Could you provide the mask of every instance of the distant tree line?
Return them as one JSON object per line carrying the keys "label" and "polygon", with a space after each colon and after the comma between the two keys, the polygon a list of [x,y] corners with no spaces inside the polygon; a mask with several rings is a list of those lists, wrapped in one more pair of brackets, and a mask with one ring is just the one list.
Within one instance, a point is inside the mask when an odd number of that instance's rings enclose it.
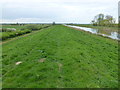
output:
{"label": "distant tree line", "polygon": [[116,20],[114,20],[116,19],[112,17],[114,16],[108,15],[105,16],[104,14],[99,14],[95,16],[94,19],[93,21],[92,19],[92,24],[95,26],[114,26]]}

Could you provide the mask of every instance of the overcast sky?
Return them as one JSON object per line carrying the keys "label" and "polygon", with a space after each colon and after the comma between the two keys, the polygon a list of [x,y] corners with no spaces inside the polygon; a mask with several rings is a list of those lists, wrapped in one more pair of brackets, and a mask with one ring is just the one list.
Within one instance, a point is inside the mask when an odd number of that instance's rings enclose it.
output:
{"label": "overcast sky", "polygon": [[94,16],[100,13],[102,13],[106,15],[111,15],[116,18],[116,22],[118,19],[118,1],[120,0],[4,0],[0,1],[2,5],[1,4],[2,10],[2,18],[0,18],[0,22],[54,22],[52,21],[59,22],[63,22],[80,23],[90,23]]}

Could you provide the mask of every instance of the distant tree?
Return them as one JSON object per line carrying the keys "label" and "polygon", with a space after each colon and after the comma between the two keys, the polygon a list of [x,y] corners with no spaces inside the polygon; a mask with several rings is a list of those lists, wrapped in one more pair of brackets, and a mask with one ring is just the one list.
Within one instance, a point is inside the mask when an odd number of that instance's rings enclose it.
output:
{"label": "distant tree", "polygon": [[108,26],[113,26],[115,23],[115,18],[112,17],[114,16],[108,15],[107,15],[105,19],[108,21]]}
{"label": "distant tree", "polygon": [[52,25],[55,25],[55,22],[53,22]]}
{"label": "distant tree", "polygon": [[104,14],[98,14],[98,25],[100,25],[100,27],[103,23],[102,22],[104,19]]}
{"label": "distant tree", "polygon": [[93,20],[90,22],[93,24],[96,22]]}
{"label": "distant tree", "polygon": [[92,20],[91,22],[95,27],[97,25],[95,21],[96,20]]}
{"label": "distant tree", "polygon": [[17,25],[19,25],[18,21],[16,24]]}
{"label": "distant tree", "polygon": [[100,21],[104,20],[104,14],[99,14],[95,16],[95,18],[96,24],[101,26],[102,24],[102,22]]}
{"label": "distant tree", "polygon": [[104,14],[99,14],[95,16],[94,19],[93,21],[92,19],[92,23],[94,26],[98,26],[96,25],[101,26],[113,26],[115,23],[115,18],[112,17],[114,16],[108,15],[105,16]]}

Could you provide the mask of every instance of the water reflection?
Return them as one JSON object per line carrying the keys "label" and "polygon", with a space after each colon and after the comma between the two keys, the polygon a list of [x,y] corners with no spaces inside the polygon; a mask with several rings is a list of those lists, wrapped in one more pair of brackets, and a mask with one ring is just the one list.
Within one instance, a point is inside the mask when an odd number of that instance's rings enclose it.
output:
{"label": "water reflection", "polygon": [[113,32],[109,30],[105,31],[106,30],[102,30],[90,28],[77,26],[68,25],[64,25],[66,26],[75,28],[85,30],[83,31],[88,31],[92,33],[97,34],[108,37],[114,39],[120,40],[120,34],[117,33],[119,32]]}

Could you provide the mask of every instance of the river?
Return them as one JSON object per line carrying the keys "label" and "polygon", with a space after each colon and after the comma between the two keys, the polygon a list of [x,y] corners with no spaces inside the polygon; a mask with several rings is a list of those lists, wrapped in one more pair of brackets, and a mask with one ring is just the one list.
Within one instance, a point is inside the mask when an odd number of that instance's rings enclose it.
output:
{"label": "river", "polygon": [[94,34],[97,34],[108,37],[112,39],[120,40],[120,34],[117,33],[119,32],[110,32],[105,34],[99,31],[101,30],[97,29],[96,29],[84,27],[70,25],[65,25],[65,26],[74,28],[79,29],[90,32]]}

